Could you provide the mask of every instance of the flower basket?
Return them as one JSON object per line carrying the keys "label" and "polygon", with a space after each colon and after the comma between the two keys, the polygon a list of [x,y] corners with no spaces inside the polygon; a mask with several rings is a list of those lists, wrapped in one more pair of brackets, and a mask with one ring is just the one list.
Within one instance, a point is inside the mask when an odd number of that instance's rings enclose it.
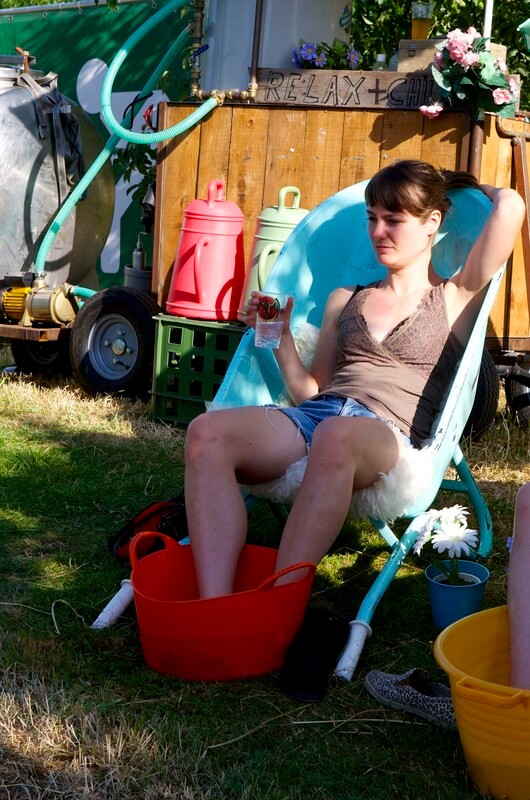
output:
{"label": "flower basket", "polygon": [[481,35],[474,27],[470,27],[466,32],[456,29],[448,33],[447,38],[438,45],[431,69],[436,91],[431,104],[420,106],[420,111],[428,117],[436,117],[446,108],[454,108],[463,103],[470,106],[473,120],[483,119],[484,112],[489,112],[501,117],[513,117],[519,96],[519,85],[516,77],[508,75],[508,70],[503,58],[492,53],[489,48],[489,40]]}

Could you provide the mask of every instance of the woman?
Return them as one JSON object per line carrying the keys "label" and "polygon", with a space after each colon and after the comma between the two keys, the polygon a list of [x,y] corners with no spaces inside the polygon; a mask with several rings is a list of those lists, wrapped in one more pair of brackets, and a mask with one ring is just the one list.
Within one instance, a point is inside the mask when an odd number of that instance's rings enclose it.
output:
{"label": "woman", "polygon": [[[405,447],[419,444],[428,434],[445,388],[471,331],[488,281],[510,254],[523,219],[524,203],[515,191],[487,186],[480,187],[493,202],[492,212],[461,273],[444,283],[432,269],[431,252],[434,238],[450,204],[446,189],[472,185],[472,179],[459,173],[444,173],[423,162],[406,160],[382,169],[368,184],[366,194],[369,236],[380,263],[388,268],[386,278],[367,288],[347,287],[332,291],[326,306],[319,342],[309,371],[297,355],[289,325],[293,299],[286,304],[282,339],[276,357],[294,408],[250,407],[213,411],[196,418],[189,427],[186,444],[186,508],[201,597],[230,594],[240,551],[246,539],[246,511],[239,487],[279,479],[290,465],[309,453],[306,472],[283,532],[277,560],[277,569],[302,561],[318,564],[340,532],[348,512],[352,491],[366,487],[393,468]],[[243,311],[248,325],[255,326],[257,299],[253,298]]]}

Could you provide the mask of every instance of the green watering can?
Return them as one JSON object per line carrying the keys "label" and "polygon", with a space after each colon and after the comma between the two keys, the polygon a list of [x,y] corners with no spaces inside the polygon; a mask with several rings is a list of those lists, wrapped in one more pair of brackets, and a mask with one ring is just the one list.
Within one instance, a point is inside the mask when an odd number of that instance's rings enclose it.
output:
{"label": "green watering can", "polygon": [[[265,285],[273,265],[280,250],[294,228],[310,211],[299,207],[301,194],[300,190],[294,186],[285,186],[280,189],[278,197],[278,205],[265,208],[258,217],[247,268],[246,277],[241,297],[241,308],[247,303],[252,291],[261,291]],[[292,195],[292,205],[286,206],[286,199],[288,195]]]}

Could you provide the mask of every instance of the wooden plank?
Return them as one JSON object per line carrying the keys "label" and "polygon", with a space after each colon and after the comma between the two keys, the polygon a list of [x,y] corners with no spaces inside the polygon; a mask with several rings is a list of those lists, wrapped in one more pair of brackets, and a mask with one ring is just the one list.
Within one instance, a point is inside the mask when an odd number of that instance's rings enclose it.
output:
{"label": "wooden plank", "polygon": [[340,164],[339,190],[358,182],[369,179],[378,170],[380,155],[380,144],[382,136],[384,117],[383,112],[358,111],[345,111],[344,119],[343,137]]}
{"label": "wooden plank", "polygon": [[210,180],[221,179],[227,188],[228,176],[228,170],[231,148],[233,108],[229,106],[222,106],[213,113],[201,126],[201,136],[197,170],[197,198],[207,198]]}
{"label": "wooden plank", "polygon": [[0,324],[0,337],[8,339],[13,339],[30,341],[43,343],[61,340],[65,340],[71,334],[71,328],[60,328],[56,327],[38,328],[12,324]]}
{"label": "wooden plank", "polygon": [[302,207],[306,207],[305,202],[303,179],[303,161],[305,137],[306,111],[301,109],[271,109],[269,116],[264,182],[264,188],[262,202],[264,207],[271,206],[277,204],[278,192],[283,186],[290,185],[299,187],[302,193]]}
{"label": "wooden plank", "polygon": [[424,117],[416,111],[397,112],[385,113],[384,119],[380,161],[379,167],[383,167],[399,159],[418,159],[421,149]]}
{"label": "wooden plank", "polygon": [[304,148],[302,168],[303,179],[302,184],[304,207],[313,208],[325,198],[335,193],[339,188],[340,160],[337,155],[341,152],[344,122],[344,113],[339,111],[331,111],[324,109],[308,113],[306,119]]}
{"label": "wooden plank", "polygon": [[257,217],[262,210],[263,192],[266,158],[269,115],[269,109],[249,107],[235,107],[233,113],[227,187],[227,197],[241,208],[244,216],[244,250],[247,261],[249,256],[256,224]]}
{"label": "wooden plank", "polygon": [[[152,290],[162,308],[169,289],[171,274],[180,235],[184,209],[196,197],[197,183],[197,166],[200,149],[200,138],[201,124],[179,136],[160,144],[157,156],[157,200],[155,210],[155,225],[154,232]],[[159,124],[161,129],[175,125],[187,116],[194,107],[187,105],[159,104]]]}
{"label": "wooden plank", "polygon": [[[530,292],[530,250],[528,238],[528,229],[523,229],[522,234],[517,241],[513,256],[510,291],[509,337],[517,337],[528,336],[530,327],[529,318]],[[515,173],[516,187],[528,204],[530,200],[529,172],[530,162],[529,142],[524,145],[518,145],[513,151],[514,162],[516,166]],[[509,125],[512,130],[524,136],[525,128],[524,121],[520,120]]]}
{"label": "wooden plank", "polygon": [[427,103],[433,94],[434,82],[430,70],[422,72],[404,73],[385,71],[328,70],[282,69],[263,68],[258,70],[258,87],[256,99],[258,103],[277,105],[299,105],[307,108],[324,107],[347,109],[377,108],[416,109],[421,105]]}
{"label": "wooden plank", "polygon": [[457,170],[461,168],[462,156],[462,143],[469,130],[469,115],[460,113],[444,113],[433,119],[424,118],[423,133],[419,157],[438,168]]}

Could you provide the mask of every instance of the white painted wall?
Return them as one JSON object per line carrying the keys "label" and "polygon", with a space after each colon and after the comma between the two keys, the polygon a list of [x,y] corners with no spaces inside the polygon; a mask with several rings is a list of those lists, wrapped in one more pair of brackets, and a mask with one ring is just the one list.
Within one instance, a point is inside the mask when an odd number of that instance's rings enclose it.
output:
{"label": "white painted wall", "polygon": [[[209,44],[209,48],[201,57],[201,88],[206,90],[219,89],[246,89],[249,81],[249,69],[251,61],[254,24],[255,0],[207,0],[205,9],[204,42]],[[264,0],[259,61],[259,67],[288,67],[292,65],[292,51],[301,38],[307,41],[324,41],[331,43],[335,37],[346,38],[344,31],[340,26],[339,19],[348,0]]]}

